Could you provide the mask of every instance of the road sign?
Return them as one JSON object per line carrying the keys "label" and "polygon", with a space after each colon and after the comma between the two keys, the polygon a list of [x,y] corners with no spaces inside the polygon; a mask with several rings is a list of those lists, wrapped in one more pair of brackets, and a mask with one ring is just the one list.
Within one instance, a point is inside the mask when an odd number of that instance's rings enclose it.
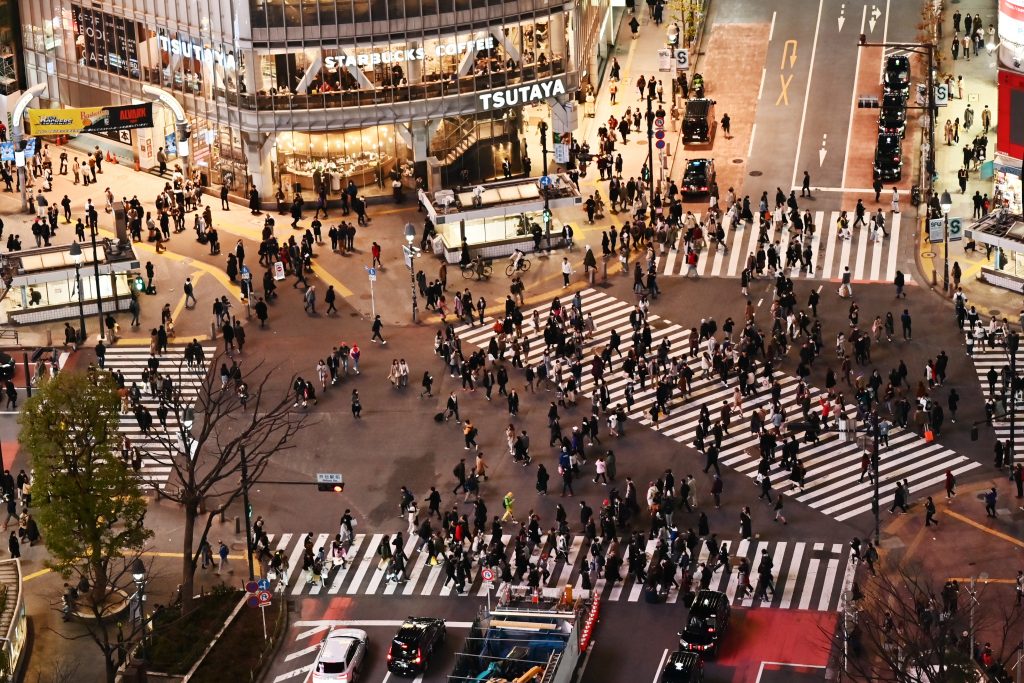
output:
{"label": "road sign", "polygon": [[249,593],[256,593],[260,589],[259,584],[255,581],[248,581],[245,585],[245,590]]}
{"label": "road sign", "polygon": [[934,93],[934,98],[935,106],[939,107],[948,105],[949,97],[949,87],[945,84],[940,84],[935,86]]}
{"label": "road sign", "polygon": [[664,140],[659,140],[655,143],[655,147],[660,150],[664,148],[666,144]]}
{"label": "road sign", "polygon": [[254,608],[259,607],[259,601],[257,595],[251,594],[247,599],[247,605]]}
{"label": "road sign", "polygon": [[549,175],[541,176],[539,181],[541,188],[546,188],[550,187],[551,183],[551,179]]}
{"label": "road sign", "polygon": [[662,117],[656,117],[654,120],[654,126],[657,128],[663,128],[664,126],[664,118]]}
{"label": "road sign", "polygon": [[671,71],[673,68],[673,52],[671,48],[660,48],[658,51],[659,71]]}
{"label": "road sign", "polygon": [[259,607],[265,607],[270,605],[272,600],[272,595],[269,591],[261,591],[256,595]]}
{"label": "road sign", "polygon": [[377,279],[377,272],[376,268],[366,267],[366,271],[367,271],[370,282],[375,282]]}
{"label": "road sign", "polygon": [[275,261],[273,268],[274,279],[280,281],[286,278],[284,265],[282,261]]}
{"label": "road sign", "polygon": [[661,140],[665,139],[665,131],[663,130],[657,130],[654,135],[656,139]]}
{"label": "road sign", "polygon": [[689,67],[689,50],[685,48],[676,49],[675,55],[676,59],[676,68],[679,70],[687,70]]}
{"label": "road sign", "polygon": [[962,240],[963,236],[963,219],[958,217],[956,218],[948,218],[948,237],[949,241],[953,241]]}
{"label": "road sign", "polygon": [[257,583],[260,591],[267,591],[270,587],[270,583],[269,579],[265,578],[261,578]]}
{"label": "road sign", "polygon": [[342,475],[337,473],[317,473],[316,480],[318,484],[344,484]]}
{"label": "road sign", "polygon": [[494,580],[495,575],[493,569],[489,568],[484,568],[481,572],[481,577],[483,581],[490,582]]}
{"label": "road sign", "polygon": [[943,242],[944,226],[944,218],[939,218],[937,219],[932,219],[928,220],[929,236],[930,243]]}

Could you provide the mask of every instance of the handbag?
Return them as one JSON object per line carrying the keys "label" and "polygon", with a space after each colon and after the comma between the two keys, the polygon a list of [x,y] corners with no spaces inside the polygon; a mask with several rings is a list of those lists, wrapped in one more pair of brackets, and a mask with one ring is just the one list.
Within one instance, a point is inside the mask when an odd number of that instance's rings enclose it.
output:
{"label": "handbag", "polygon": [[924,433],[924,437],[926,442],[933,442],[935,437],[934,432],[930,429],[926,429]]}

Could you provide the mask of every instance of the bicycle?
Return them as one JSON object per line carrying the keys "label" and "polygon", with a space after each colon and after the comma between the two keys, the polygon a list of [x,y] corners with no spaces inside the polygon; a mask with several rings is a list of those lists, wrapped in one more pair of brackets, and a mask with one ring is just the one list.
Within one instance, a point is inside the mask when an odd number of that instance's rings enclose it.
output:
{"label": "bicycle", "polygon": [[475,277],[479,280],[487,279],[491,276],[493,268],[491,260],[472,262],[461,267],[462,274],[465,279],[472,279]]}
{"label": "bicycle", "polygon": [[514,264],[510,263],[505,268],[506,276],[510,277],[517,272],[525,272],[529,271],[532,262],[527,258],[522,258],[517,269]]}

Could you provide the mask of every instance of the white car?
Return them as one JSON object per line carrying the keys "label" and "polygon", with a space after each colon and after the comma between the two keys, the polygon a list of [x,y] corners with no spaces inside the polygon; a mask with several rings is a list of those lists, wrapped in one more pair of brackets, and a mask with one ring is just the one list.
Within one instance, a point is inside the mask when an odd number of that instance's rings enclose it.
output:
{"label": "white car", "polygon": [[316,683],[332,681],[355,682],[367,650],[367,634],[364,630],[334,627],[330,630],[322,643],[311,672],[306,683]]}

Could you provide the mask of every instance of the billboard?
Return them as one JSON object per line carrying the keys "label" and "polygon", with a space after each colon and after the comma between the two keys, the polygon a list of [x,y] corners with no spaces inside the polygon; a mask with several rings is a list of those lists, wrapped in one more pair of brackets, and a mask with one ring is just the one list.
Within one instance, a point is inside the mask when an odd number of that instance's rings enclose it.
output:
{"label": "billboard", "polygon": [[998,33],[1000,39],[1018,46],[1024,45],[1024,0],[999,0]]}
{"label": "billboard", "polygon": [[125,106],[96,107],[72,109],[29,109],[27,113],[30,129],[33,135],[55,135],[76,134],[82,132],[92,133],[135,128],[144,128],[153,126],[152,102]]}
{"label": "billboard", "polygon": [[995,119],[1002,123],[997,127],[996,151],[1007,156],[1020,160],[1024,158],[1024,75],[1007,69],[1000,69],[998,76],[998,109]]}

